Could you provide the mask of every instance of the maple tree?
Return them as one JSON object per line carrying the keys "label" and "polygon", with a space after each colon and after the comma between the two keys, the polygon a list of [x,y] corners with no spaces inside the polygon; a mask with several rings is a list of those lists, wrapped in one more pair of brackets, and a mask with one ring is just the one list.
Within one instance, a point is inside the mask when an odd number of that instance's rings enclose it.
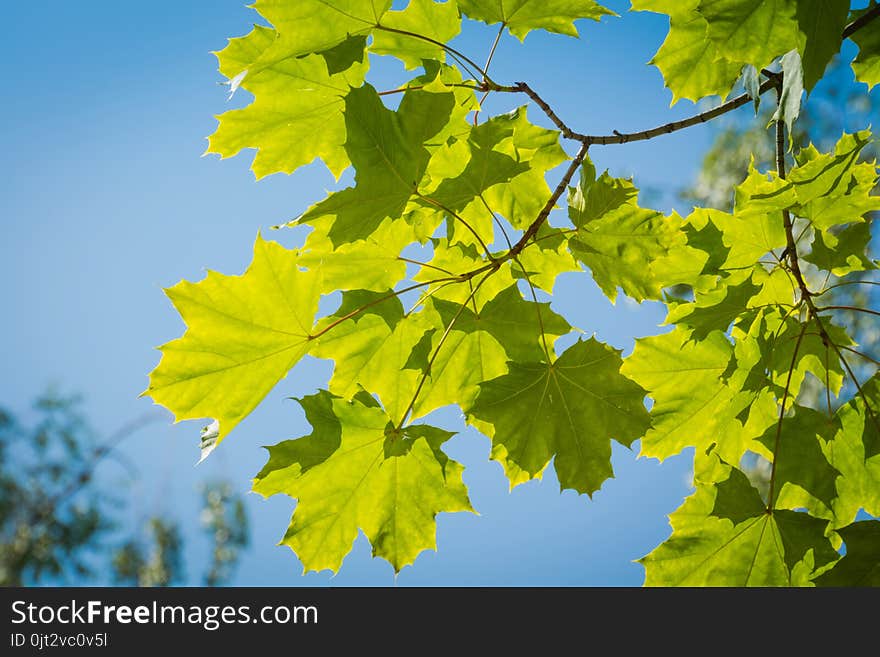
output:
{"label": "maple tree", "polygon": [[[524,39],[535,29],[576,36],[575,21],[614,15],[594,0],[414,0],[396,10],[390,0],[257,0],[253,6],[268,22],[217,52],[222,74],[255,97],[248,106],[222,114],[208,150],[227,158],[251,147],[256,177],[292,172],[319,157],[336,177],[352,166],[354,186],[331,192],[287,225],[312,227],[301,248],[289,250],[258,234],[249,269],[237,277],[211,272],[200,283],[182,282],[166,291],[188,326],[184,336],[165,344],[146,393],[181,419],[212,419],[201,435],[204,459],[306,354],[335,362],[327,388],[299,400],[314,431],[269,448],[269,460],[254,480],[254,490],[266,496],[283,492],[299,500],[284,540],[308,570],[338,569],[361,529],[378,555],[399,570],[435,544],[435,514],[472,510],[459,465],[443,452],[451,432],[421,419],[450,404],[492,441],[491,453],[514,485],[539,477],[551,461],[562,487],[591,495],[611,476],[611,441],[641,444],[641,455],[662,460],[694,447],[694,491],[671,516],[672,535],[643,559],[647,585],[879,585],[880,566],[880,382],[873,369],[880,361],[860,348],[839,318],[842,311],[880,314],[834,303],[835,289],[878,284],[870,251],[872,213],[880,209],[875,163],[859,157],[872,138],[868,130],[843,135],[830,153],[809,146],[792,153],[789,135],[802,102],[847,39],[859,46],[852,71],[870,89],[880,78],[880,5],[853,11],[845,0],[632,0],[632,10],[667,14],[670,32],[653,59],[674,99],[732,98],[695,116],[638,132],[591,135],[573,130],[577,117],[560,117],[527,82],[497,81],[489,73],[495,46],[484,66],[450,44],[467,18]],[[736,189],[733,212],[698,207],[685,217],[641,207],[634,182],[596,171],[589,148],[655,138],[700,124],[765,97],[775,94],[775,168],[762,172],[753,165]],[[663,302],[671,330],[637,340],[630,356],[589,337],[557,350],[556,340],[575,330],[545,302],[559,273],[577,271],[590,276],[607,296]],[[368,80],[371,57],[397,57],[414,76],[400,88],[377,91]],[[523,102],[516,111],[487,118],[478,110],[489,94],[514,95]],[[748,455],[769,463],[768,485],[757,486],[742,464]],[[341,291],[341,305],[325,316],[317,315],[321,298]],[[413,242],[431,250],[425,262],[401,255]],[[823,388],[818,404],[802,393],[808,381]],[[528,117],[541,112],[557,129],[540,128]],[[559,167],[562,179],[551,189],[544,176]]]}

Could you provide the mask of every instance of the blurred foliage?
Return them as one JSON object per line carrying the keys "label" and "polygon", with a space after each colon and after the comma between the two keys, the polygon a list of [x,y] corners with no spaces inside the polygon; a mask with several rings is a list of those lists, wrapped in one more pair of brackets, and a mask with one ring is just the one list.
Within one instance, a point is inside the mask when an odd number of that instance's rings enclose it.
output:
{"label": "blurred foliage", "polygon": [[[85,584],[107,575],[117,584],[144,586],[167,586],[185,583],[183,535],[176,519],[156,516],[145,518],[140,531],[126,533],[129,523],[121,521],[132,505],[131,495],[124,495],[125,488],[110,488],[94,476],[98,465],[109,457],[126,466],[116,447],[152,418],[135,420],[107,439],[100,442],[79,411],[80,398],[49,391],[35,399],[36,420],[32,427],[23,426],[12,413],[0,407],[0,586],[55,584]],[[202,485],[201,524],[212,546],[202,580],[208,586],[220,586],[229,581],[249,538],[248,521],[243,501],[228,482],[219,479]]]}
{"label": "blurred foliage", "polygon": [[228,482],[218,481],[203,485],[203,506],[200,519],[202,526],[213,542],[214,547],[210,565],[204,577],[204,585],[209,586],[217,586],[229,580],[237,563],[240,551],[248,546],[249,538],[248,521],[243,501]]}
{"label": "blurred foliage", "polygon": [[130,539],[114,552],[112,559],[114,581],[118,584],[148,587],[169,586],[183,582],[182,541],[178,527],[174,524],[157,517],[149,518],[145,537],[138,539]]}

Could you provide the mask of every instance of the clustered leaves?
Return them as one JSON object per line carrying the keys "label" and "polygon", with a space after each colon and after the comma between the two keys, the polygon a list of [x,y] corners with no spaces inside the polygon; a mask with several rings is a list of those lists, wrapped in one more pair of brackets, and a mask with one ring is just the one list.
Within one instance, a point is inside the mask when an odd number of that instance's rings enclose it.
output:
{"label": "clustered leaves", "polygon": [[[880,382],[856,379],[851,360],[875,362],[836,321],[835,287],[872,284],[870,217],[880,208],[875,164],[859,159],[869,133],[844,134],[832,153],[805,147],[786,172],[784,126],[796,120],[803,90],[812,90],[849,31],[861,50],[852,67],[860,80],[875,85],[880,47],[875,8],[850,13],[848,2],[777,0],[634,0],[632,8],[668,14],[671,32],[654,59],[675,99],[727,96],[738,82],[753,99],[776,88],[777,171],[751,170],[735,191],[734,212],[696,208],[686,217],[641,207],[634,182],[599,173],[586,154],[590,143],[626,143],[622,134],[596,139],[570,131],[530,87],[495,83],[487,70],[447,43],[459,33],[462,16],[495,25],[523,40],[533,29],[577,36],[574,20],[614,14],[591,0],[413,0],[399,11],[388,0],[257,0],[253,6],[273,27],[258,26],[217,53],[222,74],[255,97],[248,106],[222,114],[208,150],[227,158],[252,147],[256,177],[292,171],[318,158],[337,176],[351,165],[355,184],[329,194],[287,225],[311,227],[302,247],[290,251],[258,235],[251,265],[240,277],[211,273],[199,283],[181,282],[167,292],[189,327],[184,336],[167,344],[146,393],[181,419],[212,418],[203,436],[203,457],[218,445],[305,354],[334,361],[328,388],[299,400],[314,432],[269,448],[269,460],[254,481],[254,490],[266,496],[283,492],[299,500],[284,540],[308,570],[338,569],[360,530],[397,571],[435,544],[436,513],[473,510],[457,464],[442,449],[453,434],[422,419],[451,404],[492,441],[491,457],[501,463],[513,486],[540,476],[552,461],[561,487],[592,495],[612,475],[611,442],[641,442],[641,455],[662,459],[693,448],[695,491],[671,517],[672,536],[643,560],[649,585],[844,585],[880,583],[880,520],[880,491]],[[629,357],[592,337],[584,339],[546,302],[558,274],[568,271],[588,273],[612,302],[619,296],[665,303],[669,330],[637,341]],[[402,88],[379,92],[366,81],[371,58],[393,56],[416,74]],[[480,93],[523,99],[510,113],[479,120]],[[770,480],[762,482],[743,464],[751,457],[768,463]],[[828,391],[817,405],[800,394],[808,380]],[[318,317],[319,300],[341,291],[340,307]],[[534,125],[528,113],[543,111],[561,132]],[[569,160],[560,183],[552,190],[544,176]],[[581,145],[573,159],[561,145],[562,135]],[[414,244],[430,255],[421,261],[407,255]],[[567,191],[567,218],[554,211]]]}

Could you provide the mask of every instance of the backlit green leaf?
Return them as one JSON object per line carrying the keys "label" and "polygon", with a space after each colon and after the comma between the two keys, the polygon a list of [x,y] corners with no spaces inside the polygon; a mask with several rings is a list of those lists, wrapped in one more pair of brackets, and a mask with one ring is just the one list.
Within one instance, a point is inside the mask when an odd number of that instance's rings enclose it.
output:
{"label": "backlit green leaf", "polygon": [[574,20],[585,18],[597,21],[604,15],[617,15],[593,0],[498,0],[494,2],[486,2],[482,0],[457,0],[462,12],[472,19],[483,21],[489,24],[502,23],[509,29],[512,34],[522,40],[531,30],[540,29],[571,36],[579,36],[574,24]]}
{"label": "backlit green leaf", "polygon": [[253,262],[243,275],[231,276],[211,272],[199,283],[183,281],[165,291],[187,325],[185,335],[161,346],[162,359],[150,377],[150,384],[145,394],[174,413],[176,420],[214,418],[219,424],[216,441],[209,446],[212,450],[252,410],[309,349],[309,338],[320,296],[320,273],[300,271],[295,255],[274,242],[265,241],[258,235],[254,248]]}
{"label": "backlit green leaf", "polygon": [[645,391],[619,373],[621,363],[618,351],[591,338],[575,343],[553,363],[508,363],[509,373],[481,384],[479,395],[469,414],[470,421],[488,426],[494,444],[503,445],[505,458],[531,477],[538,475],[552,458],[561,486],[592,495],[613,472],[610,464],[611,438],[627,446],[643,433],[648,423],[648,416],[642,402]]}
{"label": "backlit green leaf", "polygon": [[421,551],[436,548],[436,515],[440,512],[473,511],[462,478],[463,466],[445,456],[440,447],[454,434],[426,425],[413,425],[400,430],[394,428],[388,415],[367,396],[348,403],[323,391],[300,401],[315,429],[311,435],[269,447],[269,460],[254,481],[254,490],[265,496],[283,493],[299,500],[290,525],[282,541],[298,555],[306,571],[338,570],[361,530],[372,544],[374,555],[388,560],[396,572],[414,561]]}

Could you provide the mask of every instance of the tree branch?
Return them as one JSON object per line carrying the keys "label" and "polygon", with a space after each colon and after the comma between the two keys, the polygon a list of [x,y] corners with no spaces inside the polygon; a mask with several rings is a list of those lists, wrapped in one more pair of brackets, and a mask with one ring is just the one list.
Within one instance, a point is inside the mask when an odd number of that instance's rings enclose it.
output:
{"label": "tree branch", "polygon": [[517,256],[537,233],[540,227],[546,220],[577,170],[587,156],[589,144],[583,143],[553,193],[536,218],[524,233],[520,239],[508,253],[499,260],[508,260]]}
{"label": "tree branch", "polygon": [[880,16],[880,5],[877,5],[858,18],[853,21],[845,27],[842,33],[842,38],[844,39],[849,38],[852,34]]}

